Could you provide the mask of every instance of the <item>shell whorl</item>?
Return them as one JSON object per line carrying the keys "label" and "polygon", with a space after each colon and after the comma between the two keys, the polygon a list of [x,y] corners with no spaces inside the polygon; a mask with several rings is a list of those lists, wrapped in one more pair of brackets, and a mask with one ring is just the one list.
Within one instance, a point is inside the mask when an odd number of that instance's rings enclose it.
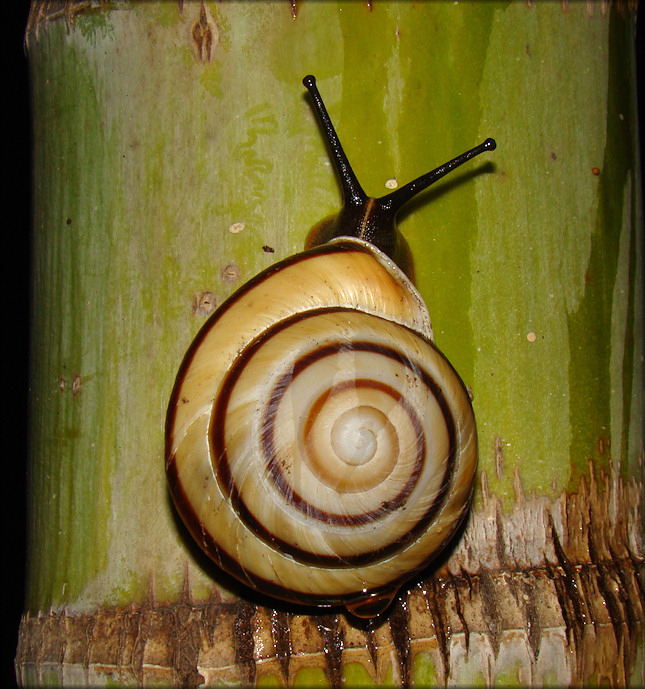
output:
{"label": "shell whorl", "polygon": [[208,321],[185,356],[168,409],[166,467],[173,499],[193,536],[210,557],[243,582],[269,595],[297,602],[323,604],[344,603],[359,614],[361,602],[372,595],[385,602],[366,614],[380,611],[401,583],[427,564],[454,532],[468,506],[477,454],[474,417],[465,388],[451,366],[433,344],[429,314],[415,288],[391,260],[362,240],[343,238],[285,260],[259,274],[226,301]]}

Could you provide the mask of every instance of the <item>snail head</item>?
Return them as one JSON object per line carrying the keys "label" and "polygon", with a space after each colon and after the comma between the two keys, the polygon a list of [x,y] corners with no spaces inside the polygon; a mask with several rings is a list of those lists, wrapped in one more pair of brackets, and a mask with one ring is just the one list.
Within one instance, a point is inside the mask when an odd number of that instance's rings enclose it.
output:
{"label": "snail head", "polygon": [[339,213],[318,223],[309,234],[304,248],[309,248],[326,243],[335,237],[344,236],[357,237],[369,242],[390,257],[410,277],[413,268],[411,254],[406,242],[396,228],[396,217],[399,211],[409,200],[453,170],[479,154],[497,148],[494,139],[488,138],[477,146],[386,195],[379,198],[368,197],[358,181],[343,149],[312,75],[303,78],[303,85],[308,89],[332,154],[332,158],[341,184],[343,205]]}

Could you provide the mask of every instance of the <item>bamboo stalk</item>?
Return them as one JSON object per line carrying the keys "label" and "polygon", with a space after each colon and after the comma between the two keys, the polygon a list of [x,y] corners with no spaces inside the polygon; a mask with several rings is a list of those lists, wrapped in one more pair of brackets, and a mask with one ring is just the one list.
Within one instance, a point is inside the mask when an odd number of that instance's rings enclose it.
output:
{"label": "bamboo stalk", "polygon": [[[87,2],[34,2],[27,32],[34,115],[34,234],[29,579],[15,665],[21,684],[170,684],[411,685],[642,683],[644,678],[642,363],[642,225],[634,89],[634,9],[622,3],[339,3]],[[308,228],[339,207],[337,184],[300,80],[314,72],[358,177],[368,192],[381,196],[389,179],[402,184],[491,135],[498,141],[492,161],[436,186],[400,220],[415,259],[417,285],[430,309],[437,343],[473,391],[480,447],[480,466],[474,511],[450,554],[400,595],[386,619],[362,627],[335,611],[302,610],[260,599],[228,580],[200,554],[173,511],[164,477],[163,428],[166,407],[182,355],[216,304],[264,267],[301,249]]]}

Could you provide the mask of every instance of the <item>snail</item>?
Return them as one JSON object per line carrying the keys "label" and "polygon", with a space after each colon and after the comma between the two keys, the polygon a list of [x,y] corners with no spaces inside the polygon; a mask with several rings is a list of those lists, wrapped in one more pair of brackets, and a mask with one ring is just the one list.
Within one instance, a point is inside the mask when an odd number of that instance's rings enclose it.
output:
{"label": "snail", "polygon": [[403,583],[425,568],[450,540],[470,507],[477,457],[476,426],[469,396],[460,377],[434,344],[429,312],[409,277],[413,272],[410,249],[394,225],[397,212],[408,200],[454,168],[486,150],[496,148],[492,139],[379,199],[367,197],[351,169],[312,76],[304,78],[342,183],[343,205],[339,214],[316,225],[307,237],[305,250],[260,272],[219,306],[197,334],[180,367],[168,407],[166,426],[166,473],[174,505],[197,543],[222,569],[261,594],[299,604],[322,606],[343,605],[353,615],[369,618],[383,613]]}

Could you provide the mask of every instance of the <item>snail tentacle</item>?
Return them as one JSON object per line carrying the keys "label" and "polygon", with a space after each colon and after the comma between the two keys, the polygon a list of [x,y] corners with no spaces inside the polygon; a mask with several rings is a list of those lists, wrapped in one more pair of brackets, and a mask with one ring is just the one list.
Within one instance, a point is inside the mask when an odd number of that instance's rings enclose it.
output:
{"label": "snail tentacle", "polygon": [[382,209],[396,213],[404,205],[416,195],[433,184],[447,174],[471,159],[486,151],[496,149],[496,143],[494,139],[488,137],[484,142],[412,181],[377,200]]}
{"label": "snail tentacle", "polygon": [[343,197],[343,206],[350,206],[363,207],[368,198],[357,179],[342,146],[317,87],[315,77],[308,75],[303,79],[303,83],[310,93],[325,133],[328,144],[332,152],[335,166],[341,182]]}

